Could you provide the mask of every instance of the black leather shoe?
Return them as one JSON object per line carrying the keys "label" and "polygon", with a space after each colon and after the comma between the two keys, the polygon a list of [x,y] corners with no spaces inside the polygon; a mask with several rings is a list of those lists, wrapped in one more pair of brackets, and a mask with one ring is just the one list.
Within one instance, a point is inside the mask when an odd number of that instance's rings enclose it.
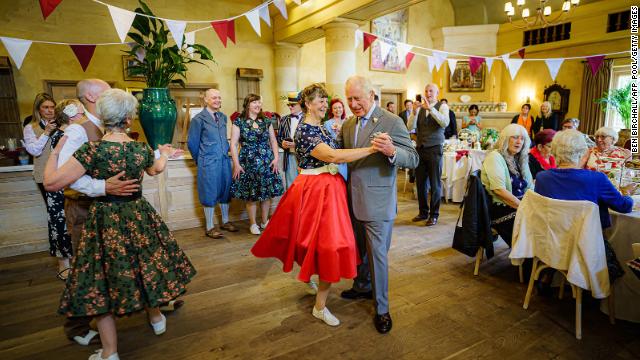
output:
{"label": "black leather shoe", "polygon": [[352,288],[353,289],[346,290],[341,292],[341,297],[345,299],[355,300],[356,299],[372,299],[373,297],[372,291],[368,291],[364,292],[357,291]]}
{"label": "black leather shoe", "polygon": [[428,227],[433,226],[437,224],[437,220],[439,220],[435,217],[430,217],[426,222],[425,226],[426,225]]}
{"label": "black leather shoe", "polygon": [[389,313],[386,313],[386,314],[379,315],[381,314],[376,314],[374,318],[374,324],[376,328],[379,333],[384,334],[390,331],[392,327],[392,321],[391,317]]}
{"label": "black leather shoe", "polygon": [[427,219],[427,216],[421,215],[420,214],[418,215],[412,219],[412,222],[417,222],[422,221]]}

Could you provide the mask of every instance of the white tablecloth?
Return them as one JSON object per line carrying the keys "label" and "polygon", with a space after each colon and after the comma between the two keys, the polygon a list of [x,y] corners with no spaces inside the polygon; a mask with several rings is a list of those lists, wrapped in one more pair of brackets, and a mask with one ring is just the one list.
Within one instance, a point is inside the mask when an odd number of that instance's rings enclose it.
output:
{"label": "white tablecloth", "polygon": [[481,168],[484,159],[486,155],[486,151],[482,150],[469,150],[468,156],[463,156],[456,162],[456,152],[445,152],[443,156],[442,185],[444,200],[450,200],[454,202],[463,202],[467,180],[470,173]]}
{"label": "white tablecloth", "polygon": [[[614,283],[615,318],[640,323],[640,281],[625,264],[625,263],[634,258],[632,247],[632,243],[640,242],[640,236],[637,235],[640,231],[640,211],[635,211],[624,215],[610,210],[612,222],[612,226],[605,231],[605,236],[610,243],[619,261],[625,270],[625,274]],[[607,300],[601,301],[601,310],[606,313],[608,309]]]}

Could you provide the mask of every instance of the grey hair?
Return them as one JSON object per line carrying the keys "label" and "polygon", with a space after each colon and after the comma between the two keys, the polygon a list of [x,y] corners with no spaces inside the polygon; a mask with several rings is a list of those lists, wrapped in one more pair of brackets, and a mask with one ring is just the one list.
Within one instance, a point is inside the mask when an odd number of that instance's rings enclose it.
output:
{"label": "grey hair", "polygon": [[562,163],[567,164],[578,164],[588,149],[584,134],[574,129],[570,129],[568,130],[560,131],[556,133],[551,143],[551,151],[555,158],[558,164]]}
{"label": "grey hair", "polygon": [[101,119],[104,126],[108,129],[122,129],[126,128],[127,119],[133,119],[136,114],[138,103],[137,99],[131,94],[119,89],[108,89],[97,99],[96,106],[98,115]]}
{"label": "grey hair", "polygon": [[580,124],[580,119],[573,117],[575,118],[570,118],[569,120],[573,123],[576,128],[578,128]]}
{"label": "grey hair", "polygon": [[618,134],[613,128],[609,127],[601,127],[596,131],[594,136],[611,136],[614,144],[618,141]]}
{"label": "grey hair", "polygon": [[[528,157],[531,141],[527,133],[527,129],[522,126],[517,124],[509,124],[501,131],[498,139],[494,147],[494,149],[500,153],[504,158],[509,168],[510,172],[518,175],[527,173],[529,172]],[[509,143],[509,139],[514,136],[523,136],[524,142],[521,150],[518,154],[512,155],[508,152]]]}
{"label": "grey hair", "polygon": [[425,87],[425,92],[428,87],[432,87],[436,90],[436,94],[439,94],[439,90],[440,92],[438,85],[434,83],[428,83]]}
{"label": "grey hair", "polygon": [[365,94],[368,94],[375,93],[375,90],[369,78],[359,75],[353,75],[347,79],[345,84],[346,86],[347,87],[351,85],[355,85],[360,86]]}

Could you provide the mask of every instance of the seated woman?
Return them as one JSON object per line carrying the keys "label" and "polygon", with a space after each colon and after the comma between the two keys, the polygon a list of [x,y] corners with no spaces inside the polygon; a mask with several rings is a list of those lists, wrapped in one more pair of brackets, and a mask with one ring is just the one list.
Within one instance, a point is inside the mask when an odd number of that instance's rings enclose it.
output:
{"label": "seated woman", "polygon": [[487,154],[482,166],[481,175],[481,181],[492,197],[490,208],[491,218],[491,225],[510,247],[516,211],[522,198],[527,190],[533,187],[533,180],[529,169],[528,150],[530,146],[530,139],[525,128],[517,124],[511,124],[502,129],[494,150]]}
{"label": "seated woman", "polygon": [[596,146],[590,149],[589,152],[585,168],[592,170],[597,170],[602,167],[608,162],[606,158],[615,159],[620,159],[620,161],[611,161],[611,168],[617,168],[623,161],[631,156],[630,151],[623,148],[618,147],[614,145],[618,139],[618,134],[613,128],[607,127],[601,127],[595,132]]}
{"label": "seated woman", "polygon": [[478,115],[479,109],[476,104],[472,104],[469,108],[469,115],[463,117],[462,124],[462,129],[468,129],[477,133],[480,134],[482,128],[480,122],[482,118]]}
{"label": "seated woman", "polygon": [[[622,189],[622,194],[618,191],[604,174],[587,170],[581,168],[580,163],[588,148],[583,135],[576,130],[565,130],[556,134],[552,143],[552,151],[558,162],[558,168],[543,172],[538,175],[535,186],[535,191],[539,194],[550,198],[562,200],[587,200],[599,205],[600,219],[603,230],[611,225],[608,209],[623,213],[632,212],[633,201],[630,196],[623,195],[635,192],[636,184],[631,185]],[[610,280],[612,281],[623,274],[623,270],[615,257],[615,254],[605,238],[605,249]]]}
{"label": "seated woman", "polygon": [[546,129],[537,133],[534,138],[535,146],[530,150],[529,163],[530,170],[533,178],[535,180],[538,173],[552,168],[556,168],[556,163],[555,159],[551,153],[551,143],[556,133],[553,129]]}

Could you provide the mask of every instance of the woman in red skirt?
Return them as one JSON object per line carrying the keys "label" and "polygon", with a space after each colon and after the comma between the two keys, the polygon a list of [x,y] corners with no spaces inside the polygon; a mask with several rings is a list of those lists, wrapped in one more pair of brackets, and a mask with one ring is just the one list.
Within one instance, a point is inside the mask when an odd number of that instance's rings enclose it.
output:
{"label": "woman in red skirt", "polygon": [[347,203],[345,181],[339,173],[337,163],[346,163],[364,158],[377,151],[372,147],[353,149],[337,149],[338,145],[320,124],[328,108],[328,94],[321,84],[312,84],[304,89],[301,94],[302,105],[306,113],[303,121],[298,125],[294,140],[298,165],[301,171],[291,186],[282,197],[267,227],[251,250],[255,256],[263,258],[274,257],[282,261],[284,272],[291,272],[294,262],[300,266],[299,280],[309,283],[311,275],[317,274],[319,278],[319,288],[317,292],[315,305],[312,312],[313,316],[332,326],[337,326],[340,322],[325,306],[331,283],[339,282],[341,278],[352,279],[356,277],[356,267],[359,261]]}

